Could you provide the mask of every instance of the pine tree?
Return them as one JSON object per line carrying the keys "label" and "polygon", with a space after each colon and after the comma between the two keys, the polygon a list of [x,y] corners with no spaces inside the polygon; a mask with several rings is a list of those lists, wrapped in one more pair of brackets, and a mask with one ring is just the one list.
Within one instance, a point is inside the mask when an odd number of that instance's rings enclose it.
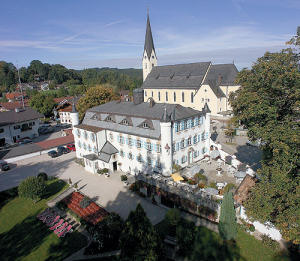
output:
{"label": "pine tree", "polygon": [[237,233],[236,213],[235,213],[233,197],[232,192],[226,192],[224,196],[221,207],[221,210],[219,224],[219,232],[221,236],[224,240],[235,240]]}

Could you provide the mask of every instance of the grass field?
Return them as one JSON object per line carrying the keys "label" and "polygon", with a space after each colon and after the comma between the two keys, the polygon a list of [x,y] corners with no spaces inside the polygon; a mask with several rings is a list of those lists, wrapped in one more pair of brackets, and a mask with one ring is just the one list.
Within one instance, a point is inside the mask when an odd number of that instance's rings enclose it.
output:
{"label": "grass field", "polygon": [[46,202],[52,198],[58,193],[69,186],[61,180],[56,179],[46,182],[48,183],[47,190],[48,192],[45,198],[36,203],[28,199],[20,198],[16,195],[17,190],[15,189],[0,193],[0,260],[28,260],[32,261],[45,260],[62,260],[86,245],[87,241],[83,235],[76,231],[67,235],[65,238],[59,238],[47,228],[47,226],[36,218],[37,214],[39,213],[47,207]]}

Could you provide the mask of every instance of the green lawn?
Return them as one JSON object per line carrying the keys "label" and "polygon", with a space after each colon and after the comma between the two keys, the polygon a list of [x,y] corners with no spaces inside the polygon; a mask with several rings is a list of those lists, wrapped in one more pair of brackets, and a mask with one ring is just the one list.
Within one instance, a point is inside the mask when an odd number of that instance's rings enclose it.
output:
{"label": "green lawn", "polygon": [[[261,241],[256,239],[252,236],[244,231],[239,227],[238,232],[236,243],[236,247],[234,249],[232,245],[228,245],[228,249],[232,249],[227,253],[237,253],[238,259],[236,260],[245,261],[268,261],[281,260],[286,261],[290,260],[286,255],[282,255],[278,252],[273,250],[270,248],[263,245]],[[218,242],[222,242],[220,235],[216,233],[205,228],[201,228],[203,235],[204,239],[209,247],[207,247],[208,251],[217,252],[220,246]],[[162,238],[169,234],[170,228],[166,220],[162,221],[155,226],[158,232]],[[232,260],[235,260],[232,256]],[[228,255],[229,260],[231,260]]]}
{"label": "green lawn", "polygon": [[37,214],[47,207],[46,202],[52,198],[58,193],[68,187],[68,185],[62,181],[57,179],[46,182],[49,183],[47,187],[48,191],[47,197],[36,203],[28,199],[20,198],[12,193],[17,190],[12,190],[0,193],[0,260],[28,260],[32,261],[43,260],[62,260],[74,252],[85,246],[87,242],[85,237],[81,234],[77,232],[70,233],[64,238],[58,238],[54,233],[50,231],[46,225],[36,218]]}

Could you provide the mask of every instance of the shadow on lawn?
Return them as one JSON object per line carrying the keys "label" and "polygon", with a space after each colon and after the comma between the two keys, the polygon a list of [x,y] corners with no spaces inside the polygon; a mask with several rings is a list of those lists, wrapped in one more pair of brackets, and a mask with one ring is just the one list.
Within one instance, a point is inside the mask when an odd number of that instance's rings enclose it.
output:
{"label": "shadow on lawn", "polygon": [[14,199],[18,194],[18,189],[19,188],[15,187],[13,188],[12,188],[8,190],[0,192],[0,209],[4,206],[10,201]]}
{"label": "shadow on lawn", "polygon": [[10,230],[6,232],[1,234],[0,254],[1,260],[16,260],[26,256],[40,246],[49,235],[51,233],[43,223],[37,220],[36,216],[38,213],[33,216],[29,217],[25,219],[21,223],[17,224]]}

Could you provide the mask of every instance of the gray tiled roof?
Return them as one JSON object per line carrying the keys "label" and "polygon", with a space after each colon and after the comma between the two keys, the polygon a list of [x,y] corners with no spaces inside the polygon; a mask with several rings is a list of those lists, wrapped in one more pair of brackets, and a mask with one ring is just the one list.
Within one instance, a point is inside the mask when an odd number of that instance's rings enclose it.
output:
{"label": "gray tiled roof", "polygon": [[[141,103],[136,105],[132,102],[123,102],[114,101],[89,109],[86,113],[82,124],[85,125],[94,126],[103,129],[110,130],[122,133],[130,134],[142,137],[157,139],[160,139],[161,132],[160,125],[166,107],[169,121],[171,120],[178,120],[190,118],[194,116],[204,115],[206,113],[176,104],[155,103],[151,108],[149,103]],[[132,125],[124,125],[119,123],[125,116],[131,118]],[[151,121],[150,128],[143,128],[142,126],[144,121]],[[113,121],[105,121],[108,115],[112,115]]]}
{"label": "gray tiled roof", "polygon": [[44,116],[43,114],[39,113],[33,109],[29,107],[25,107],[27,108],[23,110],[18,111],[20,112],[10,111],[0,112],[0,126],[4,126],[9,124],[20,123],[26,121],[32,120],[40,118],[43,118]]}
{"label": "gray tiled roof", "polygon": [[102,152],[106,154],[110,155],[120,152],[108,141],[106,141],[106,142],[102,148],[100,152],[100,153]]}
{"label": "gray tiled roof", "polygon": [[145,38],[144,51],[146,50],[146,52],[149,59],[151,57],[151,53],[153,49],[155,53],[155,50],[153,40],[151,28],[150,23],[149,15],[147,15],[147,22],[146,33]]}
{"label": "gray tiled roof", "polygon": [[110,161],[111,155],[101,152],[101,154],[100,152],[98,157],[100,161],[101,160],[107,163]]}
{"label": "gray tiled roof", "polygon": [[160,66],[155,66],[151,71],[141,87],[145,89],[150,88],[170,88],[195,89],[199,88],[208,69],[211,62],[200,62],[198,63],[183,64]]}
{"label": "gray tiled roof", "polygon": [[[214,82],[218,85],[235,85],[235,81],[238,71],[235,65],[233,64],[218,64],[214,65],[211,65],[208,72],[204,82],[205,83],[209,81],[213,81]],[[221,77],[221,82],[219,82],[219,78]]]}

